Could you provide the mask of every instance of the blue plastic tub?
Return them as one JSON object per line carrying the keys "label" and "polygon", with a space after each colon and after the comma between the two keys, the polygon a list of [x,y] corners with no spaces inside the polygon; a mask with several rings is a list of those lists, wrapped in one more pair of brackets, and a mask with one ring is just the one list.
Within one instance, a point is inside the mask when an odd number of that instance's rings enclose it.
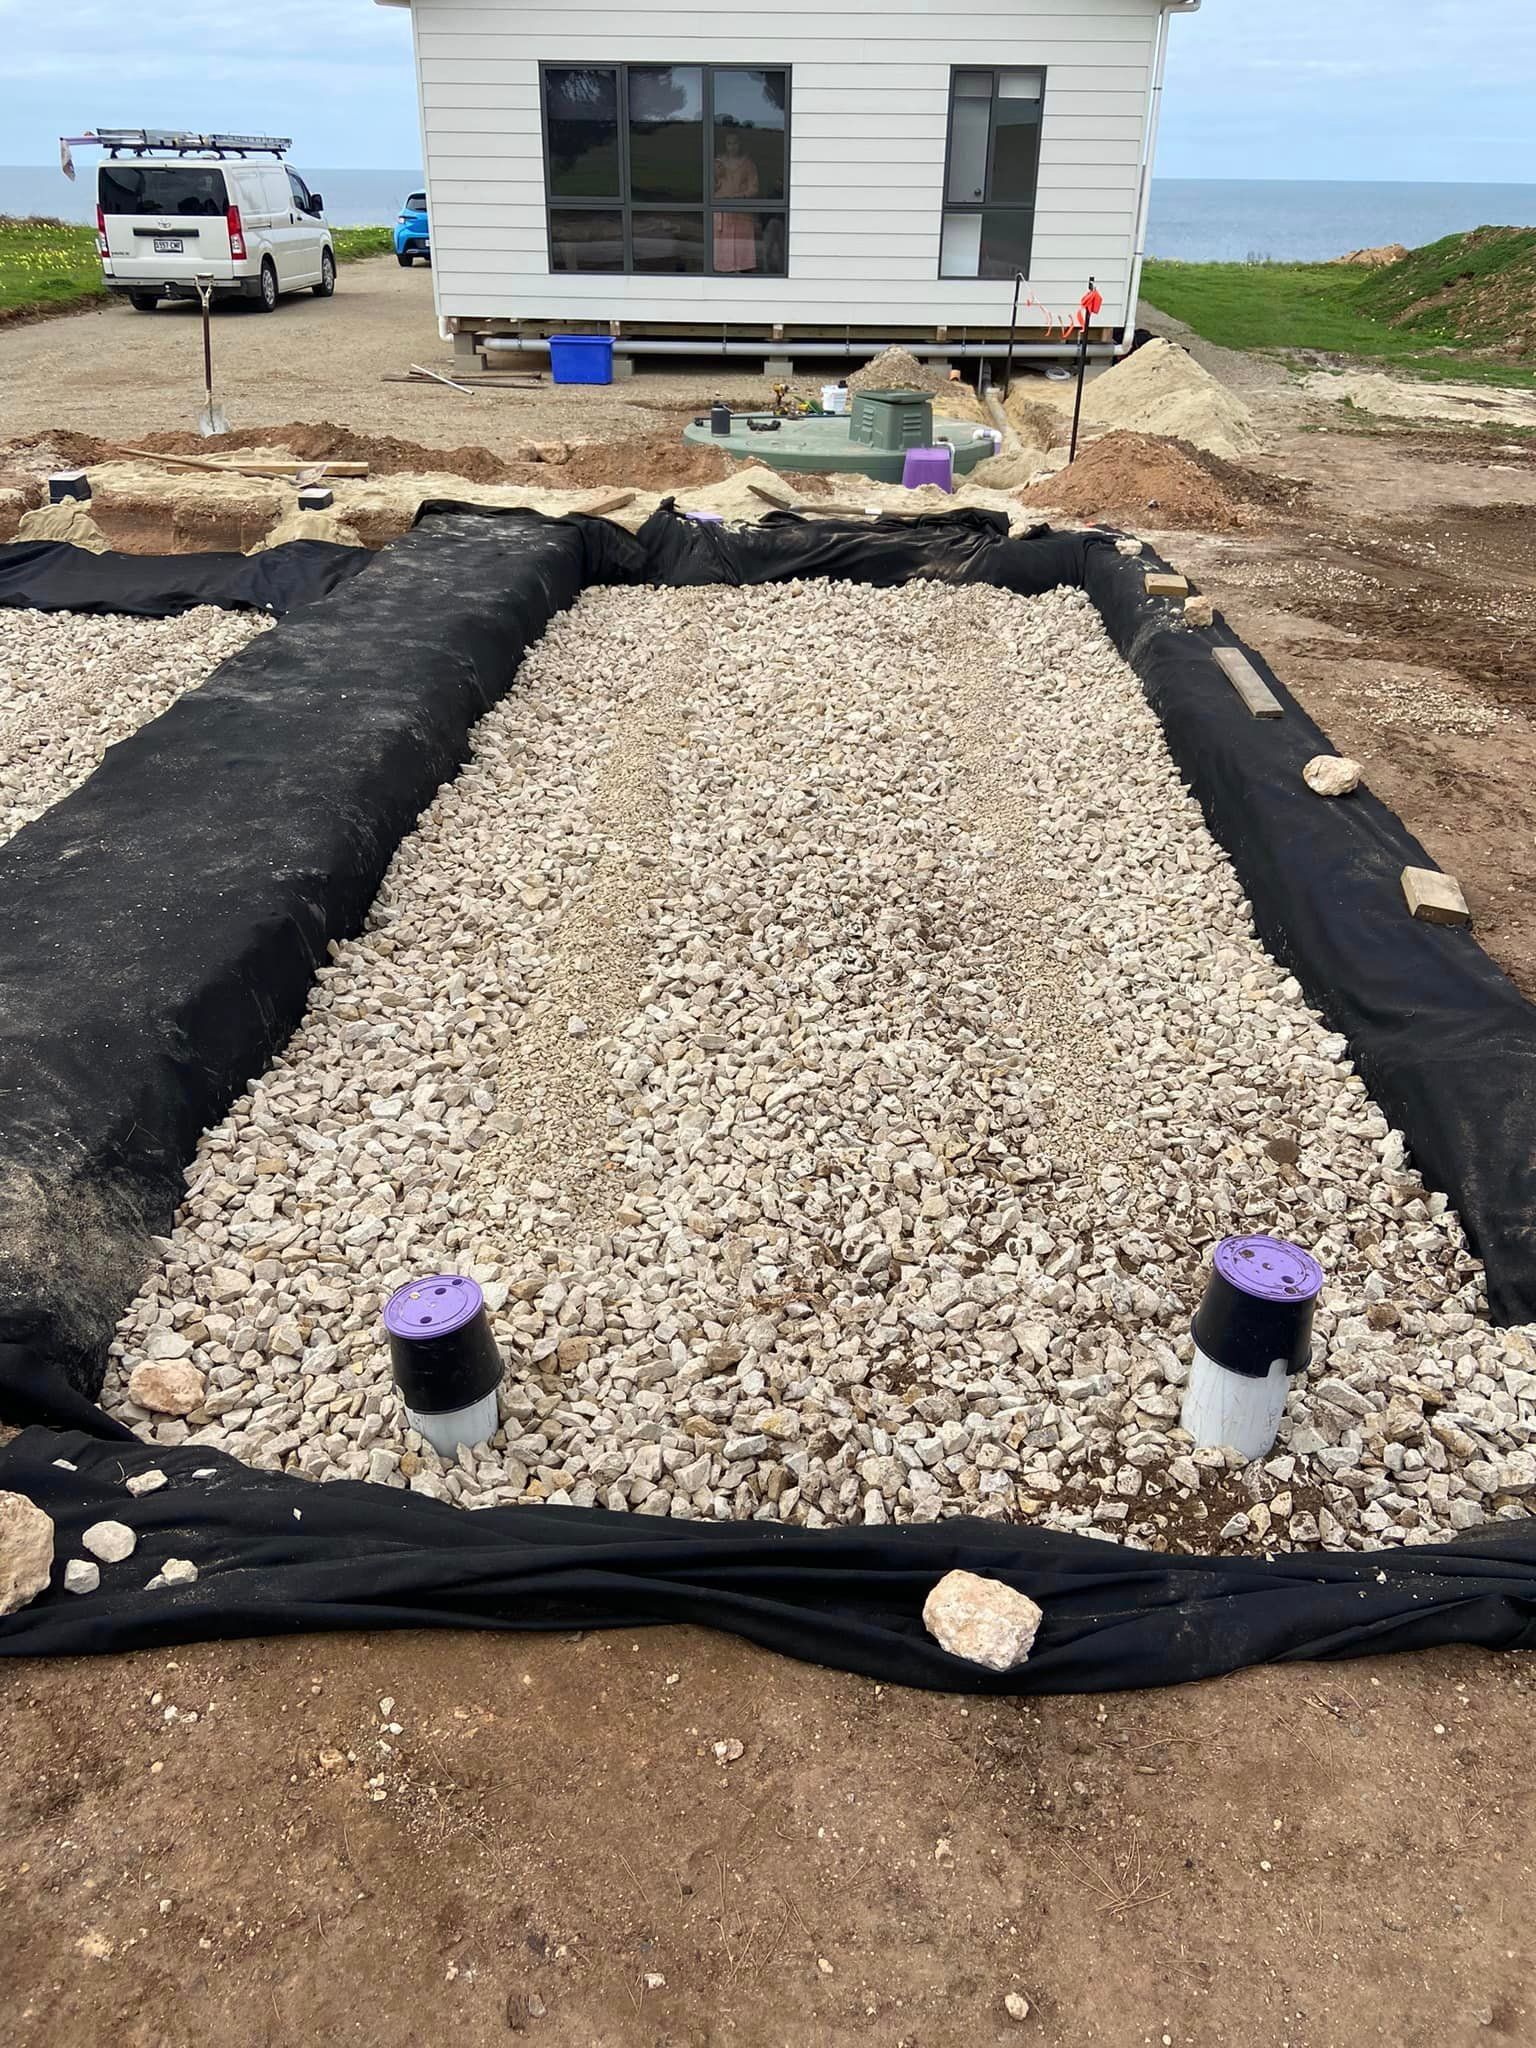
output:
{"label": "blue plastic tub", "polygon": [[557,384],[609,385],[613,380],[613,342],[611,337],[595,335],[557,335],[549,338],[552,381]]}

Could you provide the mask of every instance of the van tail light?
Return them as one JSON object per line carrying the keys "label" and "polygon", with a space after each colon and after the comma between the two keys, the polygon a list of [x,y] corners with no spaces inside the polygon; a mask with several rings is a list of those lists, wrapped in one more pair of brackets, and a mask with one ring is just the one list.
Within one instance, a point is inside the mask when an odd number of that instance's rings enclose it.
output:
{"label": "van tail light", "polygon": [[102,205],[98,204],[96,211],[97,249],[99,257],[105,258],[109,253],[109,247],[106,229],[106,221]]}
{"label": "van tail light", "polygon": [[238,205],[230,204],[227,209],[227,227],[231,258],[238,260],[246,258],[246,249],[240,212]]}

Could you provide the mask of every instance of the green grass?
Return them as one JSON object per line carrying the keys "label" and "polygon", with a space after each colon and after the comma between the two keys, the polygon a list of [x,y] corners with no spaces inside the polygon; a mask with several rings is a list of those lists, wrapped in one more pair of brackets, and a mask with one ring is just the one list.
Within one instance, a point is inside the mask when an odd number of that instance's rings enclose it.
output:
{"label": "green grass", "polygon": [[[107,301],[92,227],[45,219],[0,217],[0,321],[52,312],[78,310]],[[392,230],[384,226],[333,229],[332,238],[339,263],[388,252],[392,249]]]}
{"label": "green grass", "polygon": [[44,219],[0,217],[0,320],[28,314],[82,307],[106,300],[93,229]]}
{"label": "green grass", "polygon": [[[1476,350],[1505,343],[1519,327],[1506,325],[1500,334],[1456,332],[1451,307],[1417,315],[1409,325],[1393,325],[1393,317],[1441,285],[1425,283],[1445,272],[1458,277],[1466,271],[1466,237],[1447,238],[1461,253],[1459,270],[1448,269],[1456,261],[1446,243],[1413,253],[1406,262],[1376,272],[1334,264],[1193,264],[1150,260],[1145,267],[1141,291],[1148,302],[1218,345],[1247,350],[1311,350],[1369,362],[1405,375],[1536,388],[1536,369],[1480,356]],[[1501,255],[1491,252],[1481,276],[1527,257],[1505,243]],[[1508,231],[1526,240],[1536,247],[1536,231]],[[1517,293],[1519,282],[1512,273],[1509,286]]]}
{"label": "green grass", "polygon": [[332,242],[339,263],[377,255],[393,253],[393,228],[384,226],[349,227],[332,229]]}
{"label": "green grass", "polygon": [[1465,344],[1492,348],[1505,348],[1513,335],[1522,336],[1529,352],[1536,319],[1536,228],[1481,228],[1468,235],[1454,235],[1414,251],[1393,266],[1362,276],[1358,299],[1363,310],[1405,332],[1440,336],[1448,332]]}

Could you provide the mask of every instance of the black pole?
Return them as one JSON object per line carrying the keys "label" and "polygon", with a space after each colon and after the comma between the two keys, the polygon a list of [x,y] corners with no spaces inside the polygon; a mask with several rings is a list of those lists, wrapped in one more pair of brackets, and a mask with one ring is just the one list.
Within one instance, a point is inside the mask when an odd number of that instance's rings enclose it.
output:
{"label": "black pole", "polygon": [[[1084,306],[1077,369],[1077,382],[1069,457],[1069,463],[1075,461],[1078,445],[1080,420],[1086,372],[1088,344],[1088,313]],[[1095,280],[1090,275],[1087,292],[1091,295],[1095,288]]]}
{"label": "black pole", "polygon": [[1024,275],[1021,270],[1016,270],[1011,320],[1003,386],[1003,399],[1005,403],[1010,393],[1020,292]]}

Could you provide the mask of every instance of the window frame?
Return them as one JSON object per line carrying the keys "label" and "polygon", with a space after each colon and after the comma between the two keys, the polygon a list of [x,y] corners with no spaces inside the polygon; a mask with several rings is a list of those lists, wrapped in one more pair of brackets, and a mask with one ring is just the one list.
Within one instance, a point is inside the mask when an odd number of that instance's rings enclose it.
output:
{"label": "window frame", "polygon": [[1049,66],[1035,63],[982,64],[969,63],[950,66],[946,108],[946,130],[939,217],[940,240],[936,276],[942,281],[995,284],[1006,280],[981,277],[977,272],[950,272],[943,269],[944,231],[949,214],[984,214],[1004,211],[1029,216],[1028,243],[1023,273],[1027,280],[1031,272],[1039,186],[1039,144],[1036,155],[1034,189],[1030,201],[994,201],[984,195],[980,201],[952,201],[949,196],[952,171],[956,83],[960,74],[988,72],[993,82],[988,104],[987,182],[990,186],[999,79],[1007,72],[1029,72],[1038,74],[1041,80],[1039,135],[1042,143],[1049,82]]}
{"label": "window frame", "polygon": [[[558,58],[539,61],[538,82],[547,264],[551,280],[576,275],[644,278],[653,282],[723,280],[759,285],[782,283],[790,273],[789,230],[792,151],[793,68],[789,63],[677,61],[673,66],[654,60],[617,60],[609,62]],[[702,73],[702,191],[699,201],[635,201],[631,195],[629,74],[632,69],[649,71],[663,68],[696,69]],[[734,72],[779,72],[785,80],[784,130],[784,192],[782,200],[716,203],[708,176],[715,136],[715,75]],[[617,79],[617,135],[620,196],[609,198],[566,198],[552,193],[547,74],[554,70],[615,71]],[[551,215],[557,211],[618,212],[622,221],[623,261],[619,270],[576,272],[556,268]],[[721,271],[714,268],[713,214],[717,211],[780,217],[784,225],[784,268],[780,271]],[[704,268],[686,271],[654,271],[634,267],[634,215],[701,215],[704,229]]]}

